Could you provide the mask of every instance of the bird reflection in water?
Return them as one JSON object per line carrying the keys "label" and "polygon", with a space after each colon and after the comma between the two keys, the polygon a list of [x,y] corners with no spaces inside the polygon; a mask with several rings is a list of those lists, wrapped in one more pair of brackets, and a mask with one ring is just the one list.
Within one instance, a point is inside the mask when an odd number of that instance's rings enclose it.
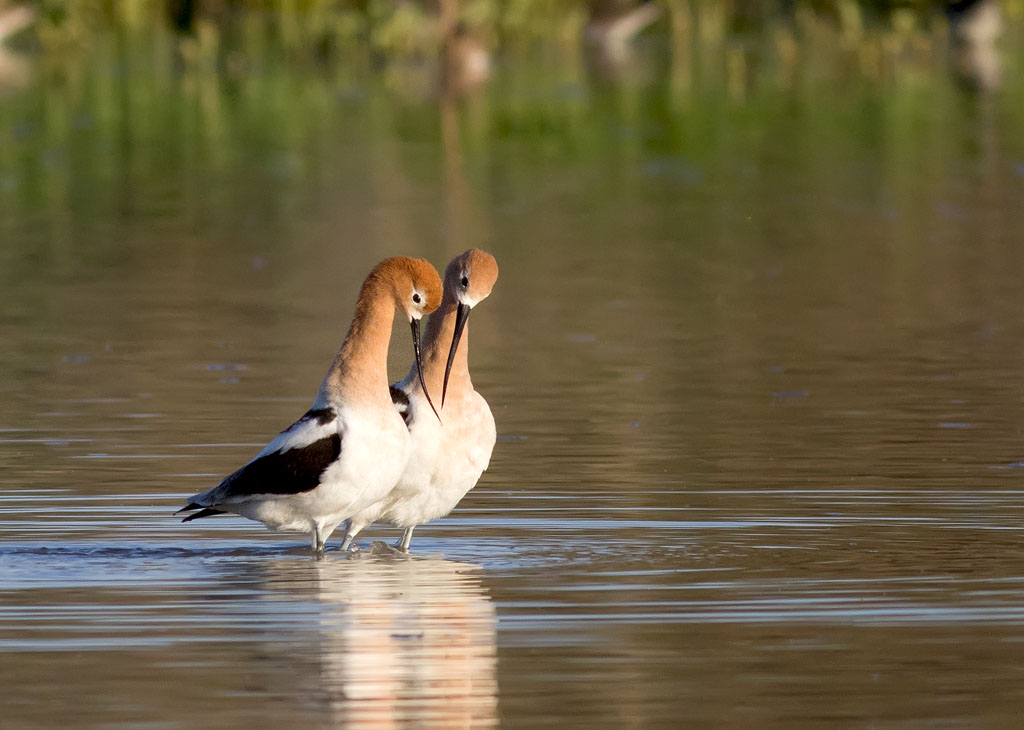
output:
{"label": "bird reflection in water", "polygon": [[370,552],[345,559],[329,555],[327,560],[305,564],[301,577],[289,569],[270,577],[268,587],[294,592],[308,586],[321,605],[319,643],[321,690],[326,693],[333,719],[346,728],[390,728],[414,724],[434,728],[475,728],[496,725],[496,622],[494,606],[481,581],[481,567],[437,558],[392,555],[392,549],[376,542]]}

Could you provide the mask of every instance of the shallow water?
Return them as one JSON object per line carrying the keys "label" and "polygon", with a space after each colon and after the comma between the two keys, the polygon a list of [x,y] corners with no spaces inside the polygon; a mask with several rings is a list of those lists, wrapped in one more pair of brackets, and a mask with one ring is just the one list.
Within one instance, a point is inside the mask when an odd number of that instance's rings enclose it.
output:
{"label": "shallow water", "polygon": [[[269,69],[241,83],[122,63],[135,49],[109,48],[75,79],[4,92],[0,117],[0,373],[0,675],[3,727],[411,727],[1017,727],[1024,705],[1024,500],[1022,428],[1024,164],[1024,87],[1011,66],[1000,95],[973,95],[958,89],[940,64],[886,81],[825,77],[792,89],[763,78],[738,99],[708,81],[683,92],[657,74],[610,81],[508,65],[482,94],[455,103],[405,95],[377,76],[331,79]],[[471,318],[473,381],[492,406],[500,433],[490,470],[450,518],[418,528],[409,559],[370,545],[398,532],[368,529],[360,555],[310,560],[305,536],[275,535],[235,517],[182,525],[171,513],[189,496],[239,465],[306,408],[344,332],[359,281],[386,254],[424,255],[439,266],[471,244],[493,251],[502,267],[497,289]],[[391,375],[402,375],[409,359],[405,328],[396,328]]]}

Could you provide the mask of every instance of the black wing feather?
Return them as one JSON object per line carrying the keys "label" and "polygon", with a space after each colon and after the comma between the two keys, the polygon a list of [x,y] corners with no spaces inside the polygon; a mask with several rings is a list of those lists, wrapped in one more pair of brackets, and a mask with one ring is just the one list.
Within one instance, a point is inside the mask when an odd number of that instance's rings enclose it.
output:
{"label": "black wing feather", "polygon": [[[326,469],[341,455],[341,438],[339,433],[332,433],[307,445],[274,452],[261,456],[227,477],[214,489],[204,494],[204,502],[211,496],[218,502],[228,501],[233,497],[267,494],[289,495],[310,491],[318,486]],[[285,434],[301,424],[315,420],[319,426],[325,426],[337,418],[337,414],[332,408],[310,409],[294,424],[281,433]],[[183,522],[224,513],[219,509],[192,502],[177,512],[199,511],[184,518]]]}
{"label": "black wing feather", "polygon": [[[222,514],[226,514],[223,511],[211,508],[205,508],[198,511],[185,517],[182,521],[184,523],[192,521],[196,519]],[[195,507],[199,509],[199,506]],[[185,510],[179,510],[180,512]]]}
{"label": "black wing feather", "polygon": [[389,388],[393,404],[403,419],[408,428],[411,418],[408,395],[402,390],[393,385]]}
{"label": "black wing feather", "polygon": [[297,423],[308,420],[316,419],[319,425],[326,425],[335,419],[337,415],[333,409],[328,407],[320,409],[310,409],[301,417]]}
{"label": "black wing feather", "polygon": [[235,496],[244,496],[260,494],[296,494],[309,491],[317,487],[325,470],[338,458],[341,452],[341,436],[335,433],[302,447],[295,447],[283,452],[275,452],[256,459],[225,479],[226,493]]}

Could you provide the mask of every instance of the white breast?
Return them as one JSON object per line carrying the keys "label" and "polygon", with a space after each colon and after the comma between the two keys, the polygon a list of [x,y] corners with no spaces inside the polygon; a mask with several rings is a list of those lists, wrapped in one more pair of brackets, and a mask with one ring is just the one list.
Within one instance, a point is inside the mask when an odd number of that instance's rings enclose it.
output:
{"label": "white breast", "polygon": [[338,458],[323,474],[320,485],[311,491],[278,497],[269,495],[237,505],[234,509],[243,516],[264,522],[269,529],[309,531],[312,521],[324,525],[328,534],[337,524],[385,497],[395,485],[405,468],[411,452],[411,438],[400,416],[392,410],[358,408],[334,406],[338,413],[337,425],[341,438],[341,452]]}
{"label": "white breast", "polygon": [[346,517],[382,499],[393,488],[405,469],[412,450],[411,437],[400,416],[391,409],[366,411],[350,408],[339,408],[342,424],[342,452],[340,458],[324,475],[325,499]]}
{"label": "white breast", "polygon": [[495,441],[495,427],[493,417],[484,398],[474,391],[459,399],[448,401],[442,414],[444,424],[435,434],[426,429],[419,435],[414,431],[414,456],[396,487],[375,510],[373,521],[380,521],[403,527],[414,526],[447,515],[476,483],[488,465]]}

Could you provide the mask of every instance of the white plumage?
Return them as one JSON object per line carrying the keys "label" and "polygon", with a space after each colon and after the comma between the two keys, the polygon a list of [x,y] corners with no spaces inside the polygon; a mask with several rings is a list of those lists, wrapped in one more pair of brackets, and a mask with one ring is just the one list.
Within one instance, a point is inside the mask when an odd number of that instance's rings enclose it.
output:
{"label": "white plumage", "polygon": [[387,349],[396,310],[401,310],[412,324],[415,355],[419,364],[418,318],[436,309],[441,299],[441,281],[432,265],[420,259],[387,258],[373,270],[362,287],[351,328],[309,411],[272,440],[256,457],[214,487],[191,497],[182,511],[193,511],[184,521],[230,512],[264,523],[270,529],[312,533],[314,551],[321,554],[324,541],[341,522],[386,496],[401,476],[412,452],[412,437],[392,403],[386,373]]}
{"label": "white plumage", "polygon": [[[382,500],[355,514],[349,519],[342,549],[347,549],[357,534],[372,522],[383,522],[406,528],[398,547],[407,551],[415,526],[448,515],[475,484],[488,466],[496,438],[495,422],[486,400],[474,390],[468,368],[468,331],[466,325],[470,309],[488,296],[497,278],[497,264],[491,255],[477,249],[471,249],[451,261],[446,270],[442,304],[429,320],[423,349],[423,380],[417,379],[415,366],[403,381],[392,387],[392,399],[405,417],[412,441],[410,458],[396,485]],[[435,394],[440,387],[443,395],[441,422],[436,419],[424,391],[424,385]]]}

